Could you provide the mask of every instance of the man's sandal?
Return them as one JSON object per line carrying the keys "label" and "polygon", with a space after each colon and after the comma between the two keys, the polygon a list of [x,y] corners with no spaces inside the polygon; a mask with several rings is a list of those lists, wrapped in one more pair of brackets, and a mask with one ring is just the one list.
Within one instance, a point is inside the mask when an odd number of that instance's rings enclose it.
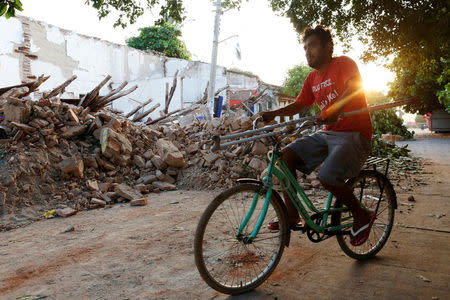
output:
{"label": "man's sandal", "polygon": [[351,229],[350,234],[350,244],[354,246],[359,246],[365,243],[369,237],[371,229],[376,219],[376,213],[374,212],[369,212],[370,216],[370,220],[369,223],[363,226],[358,230],[355,233],[352,227]]}

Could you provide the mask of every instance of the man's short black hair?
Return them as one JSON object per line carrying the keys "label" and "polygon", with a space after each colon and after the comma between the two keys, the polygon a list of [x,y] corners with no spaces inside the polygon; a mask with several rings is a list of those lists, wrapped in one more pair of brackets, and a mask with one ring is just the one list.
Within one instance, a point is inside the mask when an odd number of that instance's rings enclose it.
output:
{"label": "man's short black hair", "polygon": [[314,28],[310,27],[308,27],[304,30],[303,35],[302,42],[304,43],[308,37],[312,36],[310,35],[315,35],[320,39],[322,46],[324,46],[329,42],[331,43],[332,47],[332,52],[334,45],[330,29],[329,29],[322,25],[318,25]]}

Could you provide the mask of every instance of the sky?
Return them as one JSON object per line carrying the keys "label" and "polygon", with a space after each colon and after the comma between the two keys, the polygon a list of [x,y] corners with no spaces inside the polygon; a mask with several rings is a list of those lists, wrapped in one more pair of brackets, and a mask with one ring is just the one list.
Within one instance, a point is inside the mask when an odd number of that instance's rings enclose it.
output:
{"label": "sky", "polygon": [[[226,40],[219,43],[218,58],[218,65],[228,68],[235,68],[258,75],[265,83],[282,85],[288,70],[298,64],[307,64],[302,46],[298,41],[298,36],[287,18],[278,16],[270,9],[268,1],[251,0],[242,5],[241,10],[231,10],[224,12],[221,18],[219,41]],[[21,0],[25,11],[18,13],[65,29],[124,45],[127,38],[139,35],[138,28],[152,26],[159,16],[157,11],[147,12],[133,24],[124,29],[112,26],[116,18],[110,17],[99,20],[95,9],[84,4],[86,0]],[[210,63],[211,58],[214,23],[214,8],[211,0],[185,0],[185,5],[187,12],[187,17],[181,26],[182,38],[191,54],[192,59]],[[394,75],[386,69],[373,63],[366,65],[360,62],[361,48],[356,45],[353,50],[346,54],[356,61],[359,67],[366,89],[378,90],[386,92],[388,88],[387,83],[393,80]],[[335,55],[342,55],[343,51],[335,39]],[[235,49],[238,43],[241,53],[241,59],[237,58]]]}

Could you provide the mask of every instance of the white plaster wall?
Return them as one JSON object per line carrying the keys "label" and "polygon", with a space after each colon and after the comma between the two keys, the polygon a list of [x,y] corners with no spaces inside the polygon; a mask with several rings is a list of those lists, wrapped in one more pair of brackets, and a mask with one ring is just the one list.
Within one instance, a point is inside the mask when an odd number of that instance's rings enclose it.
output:
{"label": "white plaster wall", "polygon": [[111,46],[103,41],[92,38],[86,38],[74,33],[72,33],[66,36],[66,52],[67,56],[78,62],[78,69],[84,70],[89,72],[90,76],[94,77],[105,77],[111,70],[115,63],[111,57],[109,51]]}
{"label": "white plaster wall", "polygon": [[20,61],[19,56],[14,50],[15,45],[21,45],[23,42],[23,34],[22,23],[18,19],[12,18],[8,19],[4,18],[0,18],[0,86],[4,86],[13,85],[21,83],[20,76]]}
{"label": "white plaster wall", "polygon": [[258,86],[258,82],[257,77],[253,76],[249,76],[244,74],[232,72],[233,71],[228,71],[227,74],[227,79],[229,84],[232,89],[256,89]]}
{"label": "white plaster wall", "polygon": [[[68,31],[39,21],[28,19],[31,32],[31,52],[39,57],[31,62],[31,73],[36,76],[43,74],[51,76],[49,80],[42,85],[40,89],[42,91],[54,88],[72,76],[77,74],[77,79],[66,88],[66,92],[73,93],[76,97],[90,91],[108,75],[112,75],[112,89],[116,87],[125,81],[129,82],[125,90],[137,84],[139,88],[132,93],[115,101],[113,107],[127,113],[141,103],[153,98],[153,103],[148,105],[147,109],[157,103],[161,104],[160,108],[151,114],[152,119],[160,116],[159,111],[163,109],[165,104],[166,83],[171,87],[174,74],[179,70],[177,88],[169,108],[169,112],[181,108],[181,98],[185,103],[185,107],[201,98],[209,80],[210,64],[173,58],[168,58],[162,55],[146,52]],[[7,20],[0,17],[0,87],[21,83],[20,73],[20,54],[14,52],[14,48],[23,44],[23,30],[21,20],[13,18]],[[216,90],[228,84],[247,89],[257,88],[257,78],[241,74],[229,73],[222,67],[217,67]],[[103,95],[109,92],[110,88],[106,84],[99,93]],[[181,76],[184,76],[183,83],[183,91],[181,91]],[[220,93],[225,98],[226,92]]]}
{"label": "white plaster wall", "polygon": [[5,86],[9,86],[19,84],[21,83],[20,78],[20,63],[18,58],[15,58],[7,55],[1,54],[0,55],[0,87]]}
{"label": "white plaster wall", "polygon": [[48,25],[49,24],[44,24],[44,26],[46,30],[46,36],[48,40],[49,41],[53,43],[61,45],[65,43],[66,39],[65,39],[63,31],[60,28]]}
{"label": "white plaster wall", "polygon": [[63,74],[61,69],[58,65],[42,61],[36,60],[31,62],[31,69],[34,74],[43,74],[47,75],[48,74],[52,76],[38,88],[42,91],[50,90],[56,87],[68,79]]}
{"label": "white plaster wall", "polygon": [[14,18],[7,19],[5,18],[0,18],[0,54],[12,54],[14,51],[14,46],[15,44],[19,45],[23,43],[23,34],[22,23],[18,19]]}

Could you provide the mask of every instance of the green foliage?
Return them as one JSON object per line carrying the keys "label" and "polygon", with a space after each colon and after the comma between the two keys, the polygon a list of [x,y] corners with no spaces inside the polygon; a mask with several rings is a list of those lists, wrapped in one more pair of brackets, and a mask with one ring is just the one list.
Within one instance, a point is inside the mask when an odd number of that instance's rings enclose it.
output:
{"label": "green foliage", "polygon": [[182,59],[190,59],[190,55],[184,44],[179,38],[182,32],[173,25],[165,23],[161,26],[154,26],[142,28],[139,29],[140,33],[138,37],[133,37],[127,40],[127,45],[134,48],[142,50],[151,50],[163,53],[169,57],[174,57]]}
{"label": "green foliage", "polygon": [[435,92],[445,90],[448,81],[438,82],[437,80],[443,70],[444,61],[449,60],[449,38],[450,34],[449,1],[433,0],[422,1],[404,0],[361,0],[357,1],[339,0],[317,0],[313,1],[301,0],[270,0],[273,9],[289,17],[295,28],[300,34],[306,27],[321,24],[331,27],[346,48],[350,48],[353,37],[357,37],[365,46],[362,57],[365,62],[380,59],[386,61],[386,58],[393,57],[394,59],[390,67],[397,77],[390,91],[390,96],[397,100],[416,95],[421,101],[415,104],[409,104],[407,111],[424,113],[436,108],[442,107]]}
{"label": "green foliage", "polygon": [[162,2],[160,9],[160,18],[156,23],[156,25],[163,25],[168,20],[172,20],[177,23],[181,23],[185,19],[184,15],[185,11],[182,0],[168,0],[164,1],[156,0],[147,0],[143,1],[133,0],[85,0],[85,4],[89,5],[98,10],[98,17],[101,19],[109,15],[113,11],[120,14],[119,15],[114,25],[114,27],[118,26],[125,27],[129,24],[135,23],[137,19],[144,13],[144,9],[152,9],[157,6]]}
{"label": "green foliage", "polygon": [[6,19],[9,19],[10,17],[14,17],[15,15],[16,10],[21,11],[23,10],[22,5],[22,3],[18,0],[0,0],[0,17],[4,15]]}
{"label": "green foliage", "polygon": [[383,134],[390,133],[401,136],[405,139],[412,139],[414,134],[407,130],[408,129],[404,126],[402,120],[396,114],[394,109],[388,109],[384,110],[375,111],[371,112],[371,116],[373,127],[374,132],[377,136],[381,136]]}
{"label": "green foliage", "polygon": [[284,88],[283,93],[287,94],[291,96],[297,96],[300,92],[304,82],[306,78],[313,69],[308,66],[302,65],[297,65],[292,68],[288,70],[288,74],[284,80],[283,85]]}
{"label": "green foliage", "polygon": [[[118,26],[125,27],[129,24],[133,24],[143,14],[145,9],[154,9],[155,7],[159,7],[159,13],[160,17],[154,24],[161,26],[166,22],[170,20],[177,23],[182,23],[185,18],[185,9],[183,5],[184,0],[104,0],[85,0],[85,4],[89,5],[98,10],[98,17],[101,19],[109,15],[112,11],[120,14],[119,15],[114,25],[114,27]],[[239,9],[242,1],[249,1],[247,0],[226,0],[221,3],[224,8],[235,8]],[[214,0],[210,2],[215,2]]]}
{"label": "green foliage", "polygon": [[[286,78],[284,79],[283,86],[284,88],[282,92],[291,96],[296,97],[300,92],[302,88],[303,84],[305,80],[309,74],[313,69],[308,66],[302,65],[297,65],[292,68],[288,70]],[[301,116],[317,114],[320,110],[316,102],[311,108],[301,113]]]}
{"label": "green foliage", "polygon": [[444,69],[441,74],[437,79],[437,83],[441,85],[441,89],[437,91],[437,95],[440,103],[444,106],[446,111],[450,113],[450,81],[449,83],[450,76],[449,59],[442,59],[442,60],[444,64]]}
{"label": "green foliage", "polygon": [[[374,134],[380,137],[383,134],[390,133],[402,136],[405,139],[413,139],[413,133],[409,132],[405,126],[403,126],[403,122],[401,118],[397,116],[394,109],[385,109],[371,112],[371,117],[373,126]],[[365,93],[367,102],[370,105],[375,105],[389,102],[388,98],[380,92],[376,91],[370,91]]]}
{"label": "green foliage", "polygon": [[406,111],[413,113],[418,112],[422,114],[438,109],[442,109],[442,105],[439,101],[437,92],[442,89],[443,85],[438,82],[438,78],[442,72],[444,66],[435,59],[428,60],[424,58],[421,64],[416,64],[411,61],[419,61],[419,58],[415,59],[402,57],[396,57],[393,61],[389,68],[397,75],[390,87],[389,95],[395,99],[404,99],[414,96],[418,97],[421,101],[413,105],[406,106]]}
{"label": "green foliage", "polygon": [[[444,107],[450,112],[448,69],[450,25],[449,11],[450,1],[434,0],[417,1],[413,0],[350,0],[269,0],[271,7],[276,12],[289,17],[296,30],[300,33],[308,26],[322,24],[331,27],[346,49],[351,48],[353,38],[357,37],[364,45],[362,57],[364,61],[382,60],[386,62],[386,58],[394,58],[389,67],[397,76],[391,87],[389,95],[396,100],[417,96],[421,101],[407,106],[407,111],[423,113]],[[185,11],[182,0],[85,0],[85,4],[89,5],[98,10],[98,15],[100,19],[115,11],[120,15],[114,25],[125,27],[128,23],[132,24],[143,14],[144,10],[159,7],[160,18],[155,24],[162,26],[169,20],[180,23],[185,19]],[[15,10],[23,10],[19,0],[0,0],[0,17],[4,14],[7,18],[14,16]],[[225,0],[222,7],[239,9],[241,3],[249,0]]]}
{"label": "green foliage", "polygon": [[[290,18],[296,30],[300,33],[308,26],[322,24],[331,27],[346,49],[351,48],[353,38],[357,37],[364,46],[362,57],[365,62],[379,59],[386,62],[388,58],[394,58],[388,67],[397,75],[391,87],[389,95],[396,100],[417,96],[421,101],[407,106],[407,111],[424,113],[444,107],[449,111],[449,86],[447,74],[445,65],[449,58],[450,20],[449,16],[450,2],[439,0],[416,1],[412,0],[350,0],[270,0],[270,5],[274,11]],[[147,0],[143,1],[133,0],[85,0],[85,3],[98,9],[100,19],[115,10],[121,13],[115,25],[126,26],[128,19],[131,24],[144,12],[144,4],[150,9],[161,4],[159,25],[170,19],[179,23],[183,21],[185,12],[182,0]],[[228,8],[239,8],[242,2],[247,0],[225,0],[221,6]]]}
{"label": "green foliage", "polygon": [[387,142],[377,136],[375,136],[372,141],[372,155],[380,157],[398,158],[404,156],[409,156],[410,149],[407,149],[407,145],[403,146],[404,147],[399,147],[393,144]]}

